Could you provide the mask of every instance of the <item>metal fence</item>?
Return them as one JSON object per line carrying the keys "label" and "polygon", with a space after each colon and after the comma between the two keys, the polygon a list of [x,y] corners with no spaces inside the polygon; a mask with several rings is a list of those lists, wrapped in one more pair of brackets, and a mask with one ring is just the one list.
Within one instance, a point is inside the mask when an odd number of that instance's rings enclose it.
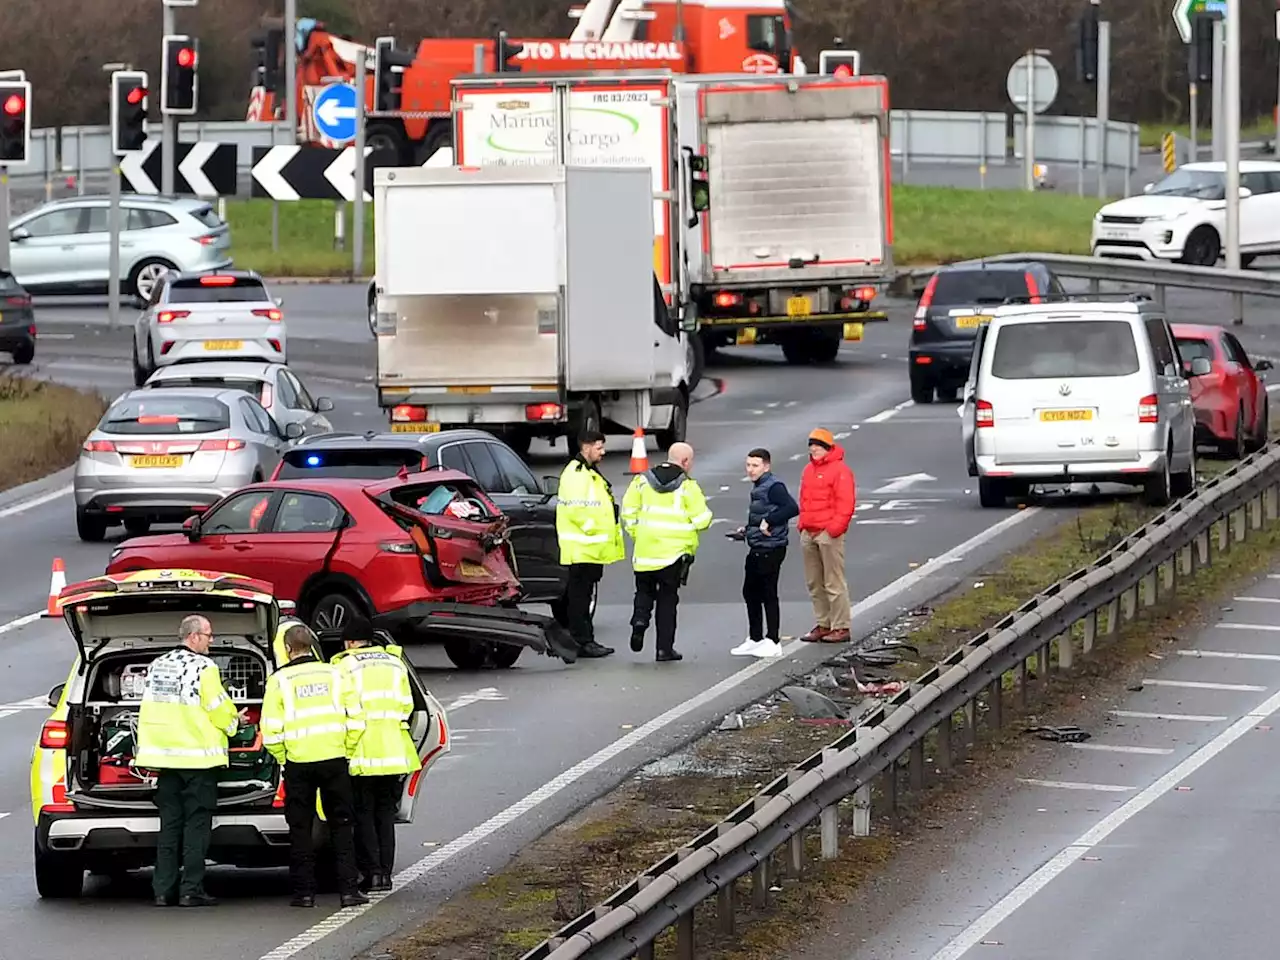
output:
{"label": "metal fence", "polygon": [[720,931],[732,933],[740,879],[750,875],[749,890],[755,905],[764,907],[778,871],[803,880],[808,835],[817,828],[823,860],[838,857],[841,828],[839,802],[853,797],[853,835],[870,834],[871,784],[883,776],[883,795],[896,806],[900,790],[921,790],[928,780],[927,765],[945,771],[978,742],[980,726],[993,733],[1003,725],[1006,702],[1015,697],[1024,703],[1054,670],[1066,672],[1124,624],[1176,594],[1179,583],[1215,561],[1213,556],[1248,540],[1251,533],[1280,519],[1280,445],[1272,444],[1175,503],[1100,558],[1048,588],[917,678],[908,688],[859,720],[853,730],[779,777],[720,822],[670,854],[618,892],[525,955],[523,960],[620,960],[633,956],[652,959],[655,939],[674,925],[677,958],[690,960],[695,956],[695,909],[714,897]]}

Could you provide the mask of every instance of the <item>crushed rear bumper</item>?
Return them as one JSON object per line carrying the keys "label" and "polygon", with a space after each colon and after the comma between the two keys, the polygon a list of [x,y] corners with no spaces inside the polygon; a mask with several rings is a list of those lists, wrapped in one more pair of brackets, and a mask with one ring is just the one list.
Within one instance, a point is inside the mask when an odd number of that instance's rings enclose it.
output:
{"label": "crushed rear bumper", "polygon": [[397,637],[407,634],[422,634],[441,639],[461,639],[519,645],[570,664],[577,660],[577,648],[566,630],[553,617],[528,612],[515,607],[491,606],[442,601],[419,601],[376,616],[372,625]]}

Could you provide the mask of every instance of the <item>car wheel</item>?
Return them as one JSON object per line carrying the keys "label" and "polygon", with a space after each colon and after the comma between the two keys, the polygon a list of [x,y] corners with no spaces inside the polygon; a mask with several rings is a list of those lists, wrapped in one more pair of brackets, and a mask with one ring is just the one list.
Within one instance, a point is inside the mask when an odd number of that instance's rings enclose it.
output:
{"label": "car wheel", "polygon": [[151,525],[149,520],[142,518],[129,518],[124,521],[124,529],[129,536],[142,536],[148,533]]}
{"label": "car wheel", "polygon": [[107,525],[104,519],[90,515],[83,510],[78,508],[76,512],[76,522],[78,537],[85,542],[101,542],[105,537]]}
{"label": "car wheel", "polygon": [[136,337],[132,347],[132,355],[131,360],[133,377],[135,386],[140,387],[144,385],[149,375],[149,374],[142,366],[139,360],[137,348]]}
{"label": "car wheel", "polygon": [[134,267],[128,278],[128,289],[140,300],[145,303],[150,297],[156,283],[166,272],[176,269],[172,263],[158,259],[149,259],[141,262]]}
{"label": "car wheel", "polygon": [[70,899],[80,897],[83,891],[84,873],[83,863],[71,856],[40,852],[37,848],[34,858],[34,868],[37,891],[43,899]]}
{"label": "car wheel", "polygon": [[1249,450],[1254,451],[1262,449],[1267,443],[1269,439],[1269,402],[1265,400],[1258,414],[1255,430],[1249,444]]}
{"label": "car wheel", "polygon": [[1220,444],[1220,450],[1226,456],[1232,459],[1243,459],[1247,453],[1247,440],[1243,408],[1239,407],[1237,413],[1232,438]]}
{"label": "car wheel", "polygon": [[341,592],[335,592],[323,596],[312,608],[309,619],[311,628],[317,633],[339,632],[356,616],[366,615],[361,603],[348,594]]}
{"label": "car wheel", "polygon": [[1172,458],[1172,448],[1170,447],[1163,466],[1160,470],[1146,478],[1143,485],[1143,498],[1147,505],[1154,506],[1165,506],[1170,502],[1172,491],[1172,480],[1170,472],[1170,462]]}
{"label": "car wheel", "polygon": [[1006,505],[1007,495],[1005,486],[1000,480],[993,478],[979,477],[979,495],[980,505],[984,508],[1002,508]]}
{"label": "car wheel", "polygon": [[524,647],[514,644],[490,643],[489,662],[497,669],[507,669],[513,667],[523,652]]}
{"label": "car wheel", "polygon": [[443,645],[448,659],[460,670],[478,670],[483,668],[488,658],[488,652],[484,643],[467,640],[454,639],[445,641]]}
{"label": "car wheel", "polygon": [[670,425],[665,429],[657,431],[657,441],[660,447],[666,449],[676,443],[685,441],[687,433],[688,398],[681,393],[673,407]]}
{"label": "car wheel", "polygon": [[1214,228],[1207,226],[1201,226],[1192,231],[1185,244],[1180,263],[1205,266],[1215,266],[1221,254],[1221,241],[1217,232]]}
{"label": "car wheel", "polygon": [[1195,490],[1198,482],[1196,458],[1194,445],[1189,455],[1189,464],[1187,470],[1172,477],[1171,486],[1171,492],[1176,497],[1187,496]]}
{"label": "car wheel", "polygon": [[18,365],[27,365],[31,363],[34,358],[35,352],[35,344],[33,340],[29,340],[22,344],[12,352],[13,362]]}

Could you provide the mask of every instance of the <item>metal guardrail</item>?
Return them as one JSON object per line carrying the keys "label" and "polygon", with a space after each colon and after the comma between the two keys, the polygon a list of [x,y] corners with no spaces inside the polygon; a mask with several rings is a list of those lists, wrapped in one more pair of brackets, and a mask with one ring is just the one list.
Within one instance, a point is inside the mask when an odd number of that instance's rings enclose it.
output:
{"label": "metal guardrail", "polygon": [[[905,755],[908,789],[921,789],[926,782],[926,738],[932,738],[929,765],[948,769],[966,747],[976,743],[982,718],[989,733],[1004,725],[1005,677],[1013,673],[1019,697],[1025,703],[1033,684],[1074,666],[1077,649],[1088,658],[1099,639],[1115,635],[1121,625],[1175,593],[1179,582],[1214,562],[1214,539],[1220,555],[1248,538],[1250,532],[1280,519],[1280,444],[1274,443],[1176,502],[1097,560],[1056,583],[965,644],[894,697],[857,721],[856,728],[782,775],[720,822],[661,860],[615,894],[524,955],[523,960],[619,960],[633,956],[652,960],[654,940],[674,925],[678,960],[694,960],[695,908],[715,896],[721,932],[732,933],[738,880],[749,874],[754,904],[764,907],[778,866],[791,877],[804,877],[806,833],[818,826],[823,860],[839,856],[839,801],[854,796],[853,834],[865,836],[870,832],[870,787],[877,776],[886,776],[885,794],[896,805]],[[781,865],[774,861],[784,845],[788,852]]]}

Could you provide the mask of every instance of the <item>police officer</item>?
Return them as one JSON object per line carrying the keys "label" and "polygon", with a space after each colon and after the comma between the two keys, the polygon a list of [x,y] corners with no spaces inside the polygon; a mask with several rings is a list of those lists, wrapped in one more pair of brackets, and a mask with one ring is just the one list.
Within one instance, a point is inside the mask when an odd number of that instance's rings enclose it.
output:
{"label": "police officer", "polygon": [[602,575],[604,566],[626,558],[618,514],[610,483],[597,468],[605,453],[605,435],[597,431],[585,431],[579,439],[579,451],[562,472],[559,482],[556,522],[561,564],[567,567],[568,579],[565,598],[567,629],[578,648],[580,657],[599,658],[612,654],[614,649],[595,642],[591,606],[592,596]]}
{"label": "police officer", "polygon": [[155,800],[160,820],[153,885],[156,906],[209,907],[217,902],[204,891],[203,881],[217,796],[218,768],[228,766],[227,740],[236,733],[245,711],[238,712],[223,688],[218,668],[207,654],[213,639],[211,623],[205,617],[194,615],[181,620],[178,635],[181,646],[155,659],[148,670],[137,728],[136,766],[158,771]]}
{"label": "police officer", "polygon": [[635,571],[636,589],[632,621],[631,650],[642,651],[645,634],[656,604],[657,662],[679,661],[683,657],[674,648],[677,620],[678,591],[687,579],[698,545],[699,533],[711,525],[713,517],[700,486],[688,473],[694,460],[694,449],[686,443],[676,443],[670,448],[665,462],[635,477],[624,498],[622,510],[623,524],[633,540],[633,566]]}
{"label": "police officer", "polygon": [[359,695],[366,726],[348,766],[353,784],[356,827],[355,834],[357,859],[362,875],[361,890],[391,891],[395,859],[395,836],[396,816],[405,776],[416,772],[422,764],[408,728],[414,705],[408,670],[398,646],[374,647],[377,640],[369,620],[356,615],[345,626],[341,637],[345,648],[333,660]]}
{"label": "police officer", "polygon": [[342,908],[370,902],[359,892],[353,835],[353,798],[347,760],[353,755],[366,728],[358,696],[338,667],[315,658],[312,633],[305,626],[295,625],[286,632],[284,639],[290,662],[268,678],[261,719],[264,746],[283,767],[286,818],[290,831],[290,871],[293,893],[292,906],[306,908],[315,906],[315,859],[312,833],[318,792],[323,805],[336,859]]}

